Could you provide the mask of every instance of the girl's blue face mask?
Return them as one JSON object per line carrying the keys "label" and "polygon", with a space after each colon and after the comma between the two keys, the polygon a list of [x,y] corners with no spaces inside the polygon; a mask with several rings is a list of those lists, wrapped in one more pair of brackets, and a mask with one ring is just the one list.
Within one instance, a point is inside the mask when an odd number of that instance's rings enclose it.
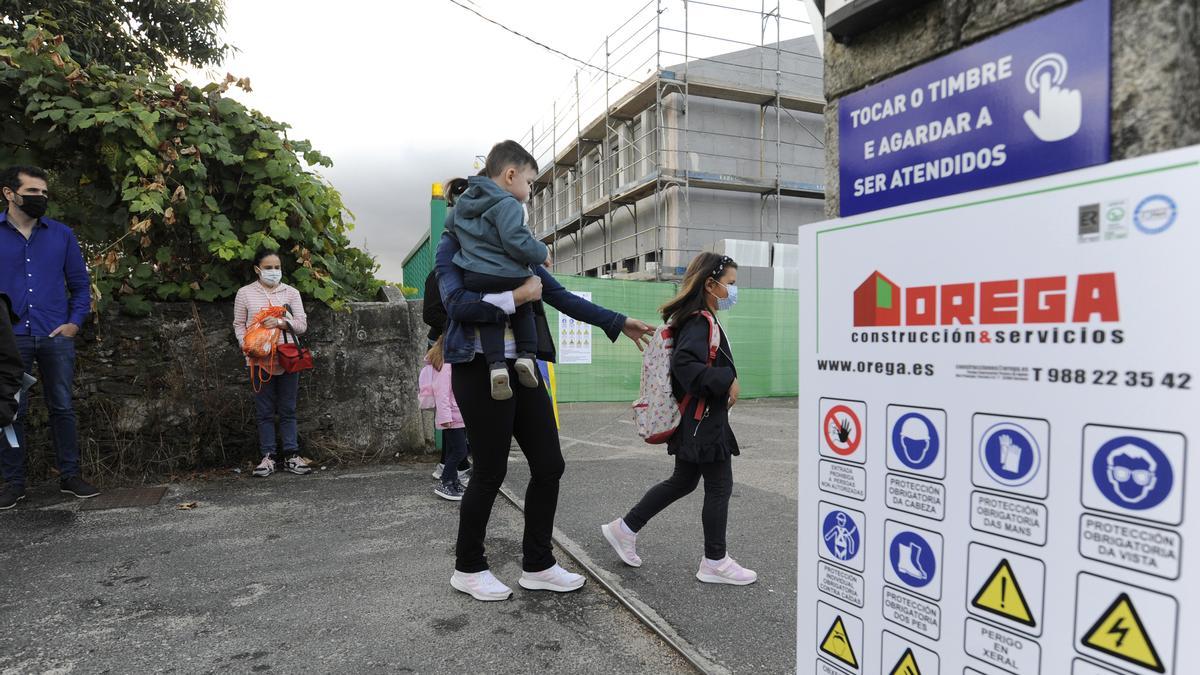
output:
{"label": "girl's blue face mask", "polygon": [[717,310],[724,311],[731,309],[737,303],[738,295],[738,288],[736,284],[730,285],[725,285],[718,281],[715,281],[716,284],[721,286],[727,290],[727,297],[717,297]]}

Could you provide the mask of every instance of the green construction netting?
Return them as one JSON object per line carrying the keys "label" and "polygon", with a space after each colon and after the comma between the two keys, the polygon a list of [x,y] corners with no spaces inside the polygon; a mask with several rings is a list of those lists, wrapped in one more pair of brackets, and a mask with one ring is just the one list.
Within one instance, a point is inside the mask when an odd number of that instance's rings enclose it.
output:
{"label": "green construction netting", "polygon": [[418,249],[413,252],[403,265],[403,282],[405,286],[417,289],[416,293],[407,295],[411,299],[423,298],[424,286],[426,278],[433,267],[434,252],[428,236]]}
{"label": "green construction netting", "polygon": [[[743,397],[797,396],[798,348],[798,293],[794,290],[740,288],[737,307],[718,316],[727,331],[738,370]],[[638,397],[641,354],[630,340],[624,337],[611,344],[599,329],[593,329],[592,364],[559,364],[556,369],[559,402],[632,401]],[[601,279],[559,275],[558,280],[571,290],[592,292],[592,302],[658,326],[661,321],[656,309],[676,293],[677,284]],[[558,312],[547,306],[548,321],[557,342],[559,319]]]}

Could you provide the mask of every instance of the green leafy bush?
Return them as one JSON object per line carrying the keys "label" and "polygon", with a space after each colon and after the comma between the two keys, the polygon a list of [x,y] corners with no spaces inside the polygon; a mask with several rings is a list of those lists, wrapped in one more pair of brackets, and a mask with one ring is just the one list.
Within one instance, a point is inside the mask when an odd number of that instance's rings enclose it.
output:
{"label": "green leafy bush", "polygon": [[222,34],[226,19],[224,0],[46,0],[0,0],[0,37],[19,39],[29,24],[41,25],[54,33],[70,36],[74,58],[82,64],[101,62],[120,72],[131,73],[140,67],[155,72],[164,72],[181,63],[199,67],[219,65],[232,49],[224,42]]}
{"label": "green leafy bush", "polygon": [[51,215],[72,224],[84,247],[100,308],[116,299],[128,314],[147,313],[149,300],[212,300],[231,296],[249,277],[249,260],[260,246],[282,251],[289,283],[338,310],[349,300],[371,298],[382,284],[373,277],[378,267],[368,254],[349,245],[348,232],[354,227],[337,191],[306,165],[330,167],[332,160],[313,149],[308,141],[289,139],[286,127],[224,95],[233,86],[250,91],[249,80],[227,76],[224,81],[200,87],[141,69],[126,75],[98,62],[80,66],[63,38],[31,23],[18,40],[0,36],[0,164],[32,163],[53,171]]}

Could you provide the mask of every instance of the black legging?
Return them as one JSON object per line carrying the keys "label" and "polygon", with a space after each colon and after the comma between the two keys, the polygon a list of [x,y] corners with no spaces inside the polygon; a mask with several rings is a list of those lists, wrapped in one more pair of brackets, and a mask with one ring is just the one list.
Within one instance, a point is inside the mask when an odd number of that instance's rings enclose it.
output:
{"label": "black legging", "polygon": [[648,521],[671,504],[694,491],[703,476],[705,489],[702,513],[702,520],[705,543],[705,557],[711,560],[722,560],[726,554],[726,531],[729,502],[733,484],[731,463],[730,459],[700,464],[686,461],[676,458],[674,472],[670,478],[652,487],[624,518],[625,524],[634,532],[640,531]]}
{"label": "black legging", "polygon": [[[474,573],[489,569],[484,544],[487,525],[496,496],[506,474],[511,440],[515,437],[528,461],[531,475],[525,496],[525,521],[522,568],[528,572],[540,572],[555,565],[551,540],[559,487],[564,465],[552,404],[544,384],[535,389],[519,386],[513,387],[514,397],[500,402],[491,398],[487,362],[483,355],[478,354],[471,362],[452,365],[452,388],[466,427],[474,463],[472,476],[460,506],[460,518],[456,552],[456,571]],[[510,372],[513,360],[508,360]]]}

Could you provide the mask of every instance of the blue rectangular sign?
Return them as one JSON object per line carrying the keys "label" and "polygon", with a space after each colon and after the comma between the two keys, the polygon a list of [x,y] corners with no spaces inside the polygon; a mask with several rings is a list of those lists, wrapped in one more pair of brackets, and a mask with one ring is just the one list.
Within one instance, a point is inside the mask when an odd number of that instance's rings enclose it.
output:
{"label": "blue rectangular sign", "polygon": [[842,216],[1033,178],[1106,162],[1109,158],[1110,0],[1082,0],[1077,3],[849,95],[839,100],[840,212]]}

